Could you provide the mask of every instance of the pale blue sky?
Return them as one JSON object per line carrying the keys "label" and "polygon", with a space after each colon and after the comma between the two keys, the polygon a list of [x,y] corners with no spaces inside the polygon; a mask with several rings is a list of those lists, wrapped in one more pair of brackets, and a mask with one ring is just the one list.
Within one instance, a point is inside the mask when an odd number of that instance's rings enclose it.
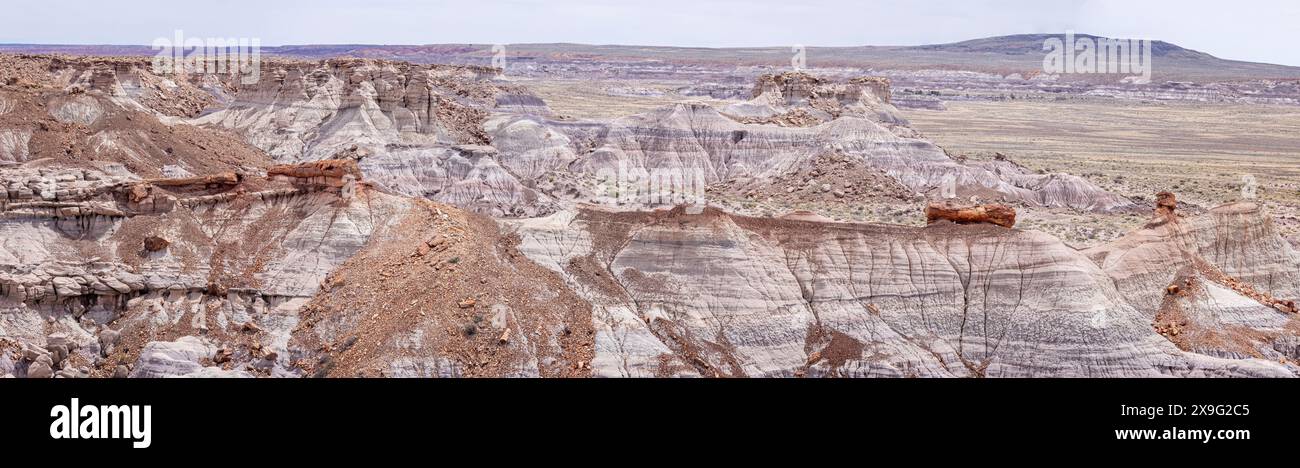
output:
{"label": "pale blue sky", "polygon": [[576,42],[581,43],[726,47],[731,46],[785,46],[910,45],[949,42],[1004,34],[1078,32],[1108,36],[1159,39],[1231,59],[1300,65],[1300,53],[1293,41],[1300,39],[1300,2],[1293,0],[919,0],[908,1],[790,0],[646,0],[630,2],[599,0],[483,0],[435,1],[396,0],[180,1],[37,0],[7,2],[0,43],[149,44],[157,37],[170,37],[176,28],[193,37],[258,37],[264,45],[361,43],[375,44]]}

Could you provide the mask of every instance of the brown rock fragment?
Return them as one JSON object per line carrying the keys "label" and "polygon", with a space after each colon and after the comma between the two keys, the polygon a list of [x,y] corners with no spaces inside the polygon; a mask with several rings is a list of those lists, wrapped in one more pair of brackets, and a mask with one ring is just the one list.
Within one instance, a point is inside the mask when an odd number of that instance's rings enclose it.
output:
{"label": "brown rock fragment", "polygon": [[227,348],[222,348],[217,351],[213,358],[213,362],[217,364],[225,363],[230,361],[233,354],[233,351]]}
{"label": "brown rock fragment", "polygon": [[153,187],[148,183],[139,183],[131,186],[129,193],[129,198],[131,202],[138,203],[146,199],[150,196]]}
{"label": "brown rock fragment", "polygon": [[143,244],[144,249],[149,252],[157,252],[167,248],[171,243],[167,240],[158,236],[149,236],[144,239]]}
{"label": "brown rock fragment", "polygon": [[1177,206],[1176,198],[1174,193],[1163,191],[1156,194],[1156,205],[1154,211],[1154,218],[1147,226],[1156,226],[1177,220],[1178,216],[1175,211]]}

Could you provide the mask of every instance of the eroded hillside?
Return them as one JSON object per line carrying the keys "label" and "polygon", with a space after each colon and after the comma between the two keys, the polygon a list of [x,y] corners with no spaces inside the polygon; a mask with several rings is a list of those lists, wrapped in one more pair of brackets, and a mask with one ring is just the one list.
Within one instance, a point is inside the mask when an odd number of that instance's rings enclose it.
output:
{"label": "eroded hillside", "polygon": [[540,98],[491,69],[358,59],[264,60],[259,83],[245,85],[223,76],[158,76],[144,59],[5,55],[0,90],[0,375],[27,377],[129,376],[412,377],[481,376],[932,377],[1295,376],[1300,353],[1296,308],[1300,255],[1279,235],[1268,212],[1248,202],[1188,213],[1168,195],[1157,200],[1152,222],[1117,240],[1080,251],[1052,235],[1016,226],[1016,215],[1050,210],[1145,215],[1154,206],[1112,193],[1076,175],[1032,171],[1004,157],[978,161],[952,156],[913,129],[892,105],[889,80],[867,76],[841,80],[796,73],[762,75],[748,98],[721,107],[689,101],[614,119],[574,119],[552,113]]}
{"label": "eroded hillside", "polygon": [[[1217,297],[1251,315],[1230,320],[1243,333],[1265,335],[1238,354],[1181,352],[1160,328],[1161,303],[1145,299],[1166,295],[1166,285],[1179,278],[1171,267],[1154,268],[1154,264],[1114,265],[1115,259],[1099,262],[1045,234],[986,225],[957,225],[943,220],[923,228],[743,217],[708,209],[692,215],[683,209],[653,213],[614,213],[589,209],[519,223],[526,254],[564,276],[575,290],[592,302],[597,320],[597,375],[619,376],[698,374],[708,376],[942,376],[981,377],[1036,376],[1280,376],[1294,373],[1295,309],[1273,307],[1271,300],[1219,288]],[[1296,270],[1299,258],[1292,250],[1276,250],[1281,240],[1252,206],[1220,208],[1240,216],[1209,215],[1177,222],[1205,233],[1255,230],[1257,237],[1224,236],[1208,242],[1222,255],[1202,258],[1205,267],[1230,271],[1237,282],[1280,297],[1295,297],[1295,287],[1272,272]],[[1198,313],[1218,321],[1219,309],[1198,309]],[[1148,283],[1130,279],[1133,274],[1160,278]],[[1181,346],[1185,352],[1212,349]]]}

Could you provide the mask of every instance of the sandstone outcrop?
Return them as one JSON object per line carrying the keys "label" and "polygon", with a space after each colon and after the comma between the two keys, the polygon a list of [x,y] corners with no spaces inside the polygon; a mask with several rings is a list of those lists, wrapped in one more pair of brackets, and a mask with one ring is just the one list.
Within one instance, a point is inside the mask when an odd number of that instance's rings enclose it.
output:
{"label": "sandstone outcrop", "polygon": [[295,164],[276,165],[267,169],[267,175],[273,178],[286,179],[296,186],[306,185],[325,188],[339,193],[345,198],[350,198],[356,189],[356,184],[362,180],[362,173],[355,161],[350,159],[328,159]]}
{"label": "sandstone outcrop", "polygon": [[857,77],[843,83],[803,72],[787,72],[778,74],[764,74],[757,78],[750,101],[732,105],[722,109],[722,113],[737,119],[746,119],[755,123],[765,121],[791,126],[809,126],[847,116],[866,118],[890,126],[907,126],[907,122],[890,102],[890,80],[883,77]]}

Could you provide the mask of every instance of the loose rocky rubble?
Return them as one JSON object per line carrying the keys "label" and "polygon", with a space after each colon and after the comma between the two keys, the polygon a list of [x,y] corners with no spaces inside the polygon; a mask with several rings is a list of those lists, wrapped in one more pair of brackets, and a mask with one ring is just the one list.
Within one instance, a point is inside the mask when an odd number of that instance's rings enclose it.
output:
{"label": "loose rocky rubble", "polygon": [[732,211],[744,214],[772,214],[799,208],[816,207],[825,211],[854,212],[860,216],[867,216],[858,211],[865,207],[888,205],[912,205],[916,195],[883,172],[876,170],[849,156],[837,153],[828,153],[809,160],[800,167],[787,173],[765,178],[732,179],[707,186],[704,194],[715,203],[723,204]]}
{"label": "loose rocky rubble", "polygon": [[29,343],[14,341],[6,337],[0,337],[0,376],[28,378],[86,378],[91,376],[89,361],[85,354],[98,353],[98,349],[82,350],[80,344],[60,332],[45,337],[46,346],[40,347]]}
{"label": "loose rocky rubble", "polygon": [[741,123],[748,124],[773,124],[785,127],[810,127],[825,121],[805,109],[797,108],[784,113],[761,117],[743,117],[738,119]]}

